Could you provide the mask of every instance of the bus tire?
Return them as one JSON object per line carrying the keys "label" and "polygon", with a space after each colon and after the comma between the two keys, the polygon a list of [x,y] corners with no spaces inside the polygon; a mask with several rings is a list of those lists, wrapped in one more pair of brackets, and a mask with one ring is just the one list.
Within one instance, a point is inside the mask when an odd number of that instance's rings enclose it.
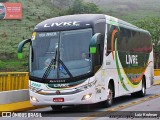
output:
{"label": "bus tire", "polygon": [[144,77],[142,80],[142,89],[140,91],[130,94],[134,97],[144,97],[146,94],[146,85]]}
{"label": "bus tire", "polygon": [[62,110],[62,106],[56,105],[51,105],[51,108],[54,110],[58,111]]}
{"label": "bus tire", "polygon": [[141,91],[138,91],[137,93],[139,97],[144,97],[146,94],[146,86],[144,78],[142,80],[142,87]]}
{"label": "bus tire", "polygon": [[112,92],[114,92],[113,87],[111,83],[109,83],[108,87],[109,91],[109,95],[106,97],[109,98],[105,101],[106,107],[111,107],[113,103],[113,100],[114,96],[113,98],[114,93]]}

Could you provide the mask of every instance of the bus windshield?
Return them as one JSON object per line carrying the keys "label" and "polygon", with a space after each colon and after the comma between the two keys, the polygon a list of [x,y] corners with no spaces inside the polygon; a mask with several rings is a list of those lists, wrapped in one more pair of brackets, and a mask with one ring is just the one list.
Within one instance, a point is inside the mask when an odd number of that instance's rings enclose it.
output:
{"label": "bus windshield", "polygon": [[34,38],[32,35],[32,40],[30,62],[30,76],[31,76],[44,79],[59,79],[66,78],[75,77],[86,74],[91,72],[92,68],[92,61],[89,54],[89,45],[92,35],[92,29],[83,29],[79,30],[64,31],[58,32],[34,32]]}

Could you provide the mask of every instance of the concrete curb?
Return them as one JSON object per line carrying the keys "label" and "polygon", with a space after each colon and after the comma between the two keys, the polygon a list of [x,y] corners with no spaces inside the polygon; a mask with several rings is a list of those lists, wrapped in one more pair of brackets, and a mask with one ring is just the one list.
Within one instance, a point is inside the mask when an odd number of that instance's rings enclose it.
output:
{"label": "concrete curb", "polygon": [[26,111],[35,109],[47,107],[48,106],[32,106],[30,102],[31,101],[22,101],[24,102],[19,102],[8,104],[1,104],[0,107],[0,112],[8,112],[6,111],[13,112],[21,112],[19,111],[23,112],[21,111]]}
{"label": "concrete curb", "polygon": [[155,80],[153,85],[160,85],[160,80],[156,80],[156,82]]}
{"label": "concrete curb", "polygon": [[18,90],[6,91],[0,92],[0,105],[3,104],[3,105],[13,103],[27,101],[29,100],[29,93],[28,89],[20,89],[22,90]]}

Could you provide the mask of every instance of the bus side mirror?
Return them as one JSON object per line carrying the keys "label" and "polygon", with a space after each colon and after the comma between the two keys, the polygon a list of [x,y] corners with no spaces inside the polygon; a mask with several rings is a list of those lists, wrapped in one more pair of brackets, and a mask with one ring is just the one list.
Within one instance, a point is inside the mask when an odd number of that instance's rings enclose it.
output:
{"label": "bus side mirror", "polygon": [[21,41],[18,46],[18,59],[21,59],[23,56],[22,52],[23,50],[24,45],[29,42],[31,42],[31,39],[28,39]]}
{"label": "bus side mirror", "polygon": [[101,33],[97,33],[91,38],[90,45],[90,49],[89,47],[90,51],[90,54],[95,54],[96,52],[96,45],[99,44],[100,44]]}

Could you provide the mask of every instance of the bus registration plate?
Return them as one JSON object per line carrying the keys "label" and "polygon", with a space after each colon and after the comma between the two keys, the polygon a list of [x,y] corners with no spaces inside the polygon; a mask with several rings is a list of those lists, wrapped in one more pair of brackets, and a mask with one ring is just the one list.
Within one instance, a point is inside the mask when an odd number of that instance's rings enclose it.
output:
{"label": "bus registration plate", "polygon": [[64,98],[53,98],[53,102],[64,102]]}

